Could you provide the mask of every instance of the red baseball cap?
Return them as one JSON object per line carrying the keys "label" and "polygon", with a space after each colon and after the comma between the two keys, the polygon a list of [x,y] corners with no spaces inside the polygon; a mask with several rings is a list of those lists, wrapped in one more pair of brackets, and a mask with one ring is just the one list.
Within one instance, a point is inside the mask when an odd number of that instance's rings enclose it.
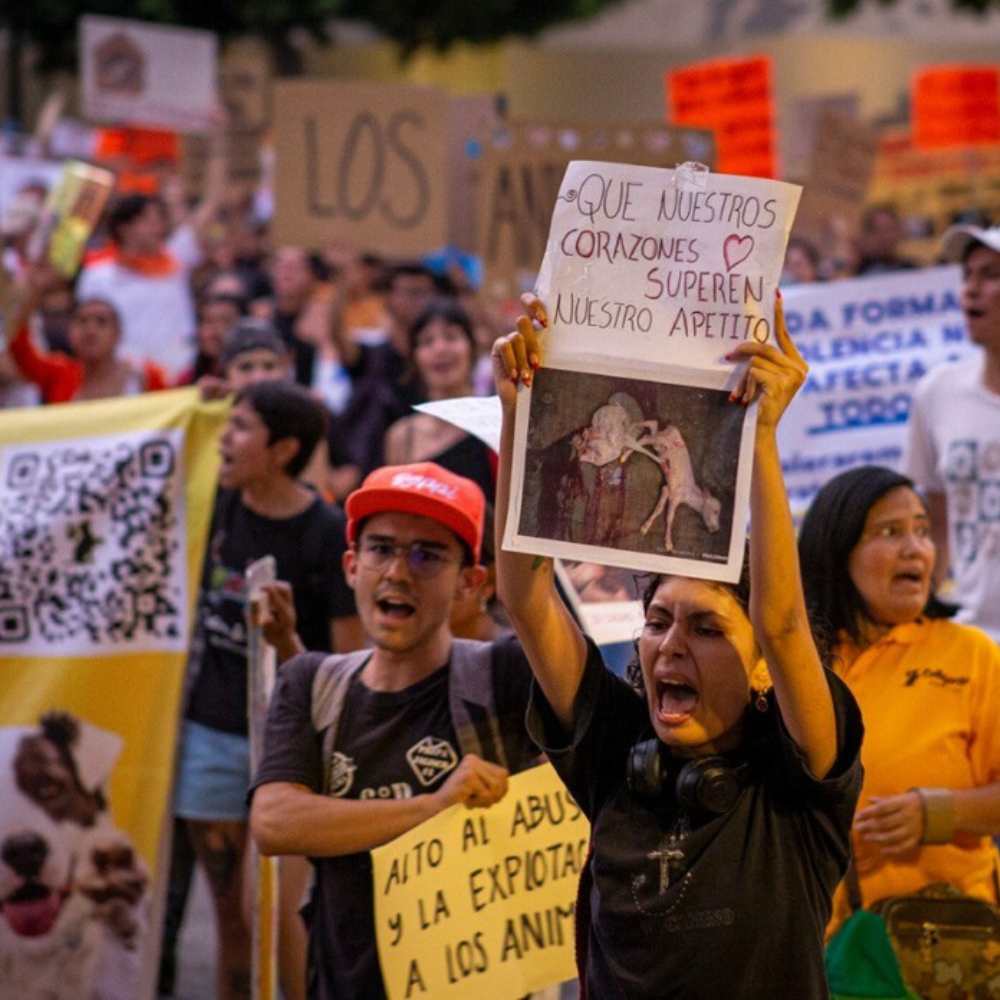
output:
{"label": "red baseball cap", "polygon": [[485,498],[479,486],[470,479],[457,475],[432,462],[382,467],[369,474],[360,487],[348,496],[344,507],[348,518],[347,537],[350,544],[356,543],[359,523],[373,515],[386,512],[400,512],[428,517],[455,533],[471,550],[474,562],[479,563],[485,512]]}

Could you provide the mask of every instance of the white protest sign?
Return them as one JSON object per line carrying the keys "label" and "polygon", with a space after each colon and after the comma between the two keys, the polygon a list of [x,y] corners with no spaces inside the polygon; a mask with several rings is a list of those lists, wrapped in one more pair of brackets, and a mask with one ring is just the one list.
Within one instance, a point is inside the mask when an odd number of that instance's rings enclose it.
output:
{"label": "white protest sign", "polygon": [[464,397],[434,401],[415,405],[414,409],[453,424],[480,440],[495,452],[499,452],[500,435],[502,419],[500,403],[497,396]]}
{"label": "white protest sign", "polygon": [[592,162],[574,162],[569,165],[560,190],[537,287],[551,322],[545,334],[545,365],[518,398],[510,511],[505,528],[504,548],[649,572],[668,572],[720,580],[737,580],[743,560],[756,410],[728,401],[739,374],[725,355],[744,339],[771,340],[774,296],[800,189],[781,182],[714,174],[689,163],[674,170]]}
{"label": "white protest sign", "polygon": [[48,191],[59,179],[62,172],[62,163],[54,160],[0,156],[0,212],[6,210],[22,192],[31,189],[38,190],[35,200],[39,209],[44,201]]}
{"label": "white protest sign", "polygon": [[553,214],[546,253],[540,270],[537,291],[548,308],[552,331],[547,335],[546,362],[555,365],[587,355],[729,371],[724,355],[739,341],[754,338],[762,342],[771,338],[774,296],[783,263],[785,246],[802,189],[780,182],[712,173],[686,165],[674,170],[578,160],[567,168]]}
{"label": "white protest sign", "polygon": [[87,14],[80,19],[80,49],[84,115],[93,121],[141,125],[186,132],[209,131],[219,105],[217,85],[217,38],[212,32],[156,25],[145,22]]}
{"label": "white protest sign", "polygon": [[968,342],[958,297],[960,276],[958,267],[940,267],[824,284],[795,286],[783,291],[786,321],[796,344],[811,368],[807,380],[779,424],[779,445],[790,502],[795,512],[802,513],[822,485],[836,474],[858,465],[875,464],[900,469],[914,384],[935,365],[965,357],[976,348]]}
{"label": "white protest sign", "polygon": [[506,797],[487,810],[472,810],[456,805],[382,847],[372,851],[376,935],[383,978],[389,1000],[466,998],[471,996],[501,1000],[511,1000],[574,976],[574,912],[579,877],[588,853],[590,826],[549,763],[512,776]]}

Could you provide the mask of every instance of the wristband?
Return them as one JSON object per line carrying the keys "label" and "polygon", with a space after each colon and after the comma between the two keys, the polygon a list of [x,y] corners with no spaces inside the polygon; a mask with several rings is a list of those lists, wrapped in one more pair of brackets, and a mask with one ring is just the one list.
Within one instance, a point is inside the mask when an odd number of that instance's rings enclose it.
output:
{"label": "wristband", "polygon": [[955,830],[954,803],[952,790],[941,788],[914,788],[921,800],[924,819],[924,830],[921,842],[925,844],[946,844],[952,841]]}

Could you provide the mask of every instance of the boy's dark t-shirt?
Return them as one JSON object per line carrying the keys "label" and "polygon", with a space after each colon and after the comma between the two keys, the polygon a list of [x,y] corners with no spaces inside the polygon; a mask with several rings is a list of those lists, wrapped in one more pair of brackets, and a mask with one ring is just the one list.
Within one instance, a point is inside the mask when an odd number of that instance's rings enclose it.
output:
{"label": "boy's dark t-shirt", "polygon": [[205,560],[198,611],[197,642],[200,654],[197,671],[185,717],[211,728],[237,734],[247,733],[247,657],[245,569],[250,563],[268,554],[275,557],[277,578],[289,582],[293,589],[298,633],[306,649],[327,649],[330,644],[330,619],[356,614],[353,594],[345,580],[340,560],[346,546],[346,521],[340,509],[317,498],[303,513],[283,520],[264,517],[244,506],[235,490],[218,490]]}
{"label": "boy's dark t-shirt", "polygon": [[[322,794],[349,799],[406,798],[439,790],[462,757],[448,707],[449,664],[401,692],[373,692],[355,676],[347,692],[331,760],[322,760],[322,734],[313,730],[311,714],[312,684],[319,664],[301,656],[282,666],[268,715],[264,756],[251,788],[271,782],[295,782]],[[371,856],[367,851],[354,854],[312,859],[317,875],[310,908],[310,997],[320,1000],[377,999],[385,997],[375,941]],[[523,724],[530,686],[530,669],[519,644],[509,639],[492,644],[492,677],[497,718],[509,752],[514,740],[525,747],[520,757],[534,753]]]}
{"label": "boy's dark t-shirt", "polygon": [[784,727],[772,692],[766,713],[748,709],[746,750],[738,760],[750,760],[749,777],[734,809],[722,816],[691,815],[677,800],[674,768],[659,799],[637,799],[626,787],[626,764],[631,746],[654,735],[645,702],[629,685],[597,664],[589,663],[576,701],[574,733],[564,733],[537,686],[533,687],[528,727],[592,823],[592,855],[584,887],[591,917],[586,942],[586,976],[589,996],[603,1000],[618,998],[717,1000],[721,997],[760,1000],[782,997],[810,1000],[828,997],[823,961],[823,939],[834,889],[846,870],[850,846],[850,828],[862,778],[859,756],[863,726],[858,708],[846,685],[827,672],[837,717],[838,757],[826,780],[816,781]]}

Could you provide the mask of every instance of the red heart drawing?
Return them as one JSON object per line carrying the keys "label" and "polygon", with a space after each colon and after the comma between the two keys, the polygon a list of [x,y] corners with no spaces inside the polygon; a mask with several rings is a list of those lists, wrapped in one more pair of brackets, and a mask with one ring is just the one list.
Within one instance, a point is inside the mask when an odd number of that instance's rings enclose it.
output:
{"label": "red heart drawing", "polygon": [[746,260],[752,253],[755,245],[753,237],[749,235],[741,236],[733,234],[726,237],[723,247],[723,255],[727,272]]}

